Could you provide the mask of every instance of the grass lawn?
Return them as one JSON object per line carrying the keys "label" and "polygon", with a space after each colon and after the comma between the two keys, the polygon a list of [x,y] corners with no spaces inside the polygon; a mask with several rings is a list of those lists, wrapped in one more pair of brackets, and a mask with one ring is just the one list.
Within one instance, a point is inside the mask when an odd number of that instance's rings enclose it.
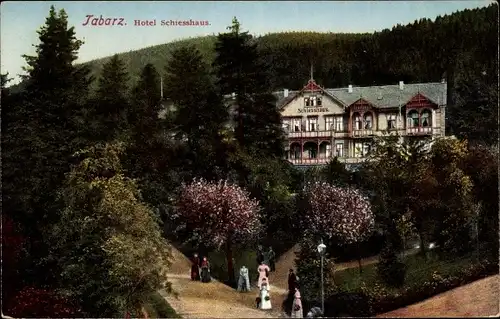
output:
{"label": "grass lawn", "polygon": [[[446,260],[440,259],[436,252],[434,251],[428,253],[427,259],[420,255],[409,255],[403,260],[407,266],[407,270],[405,282],[405,286],[411,286],[420,285],[424,282],[430,280],[432,273],[436,271],[441,274],[452,274],[475,262],[475,258],[473,254],[450,260]],[[370,264],[362,267],[362,274],[360,274],[358,267],[341,270],[335,273],[335,281],[337,285],[344,288],[348,291],[353,291],[358,290],[363,282],[368,288],[377,284],[383,285],[377,273],[377,264]]]}

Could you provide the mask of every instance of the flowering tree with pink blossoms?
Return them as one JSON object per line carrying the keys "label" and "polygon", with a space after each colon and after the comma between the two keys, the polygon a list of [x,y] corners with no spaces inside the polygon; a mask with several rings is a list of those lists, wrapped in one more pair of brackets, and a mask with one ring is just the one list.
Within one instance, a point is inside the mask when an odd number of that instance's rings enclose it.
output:
{"label": "flowering tree with pink blossoms", "polygon": [[357,189],[350,187],[339,187],[323,182],[317,182],[307,185],[305,191],[308,201],[308,213],[305,217],[305,226],[309,234],[314,236],[330,238],[334,237],[340,239],[343,243],[348,244],[359,242],[365,239],[372,233],[374,225],[374,216],[371,209],[370,201]]}
{"label": "flowering tree with pink blossoms", "polygon": [[203,242],[218,249],[224,246],[227,260],[230,281],[234,281],[234,268],[232,260],[232,243],[255,239],[262,229],[259,212],[259,201],[250,198],[250,194],[237,185],[231,184],[226,181],[210,182],[200,179],[194,179],[190,184],[182,184],[176,207],[175,219],[178,223],[177,231],[185,230],[190,233],[189,241]]}

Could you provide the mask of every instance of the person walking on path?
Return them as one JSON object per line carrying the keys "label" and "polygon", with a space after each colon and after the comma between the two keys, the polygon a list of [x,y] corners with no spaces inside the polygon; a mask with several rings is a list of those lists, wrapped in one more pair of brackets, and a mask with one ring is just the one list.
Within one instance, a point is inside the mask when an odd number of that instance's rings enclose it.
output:
{"label": "person walking on path", "polygon": [[238,284],[238,289],[236,289],[240,292],[249,292],[250,290],[249,275],[248,268],[245,267],[247,266],[242,266],[240,270]]}
{"label": "person walking on path", "polygon": [[197,253],[194,253],[194,255],[192,259],[191,260],[192,265],[191,266],[191,280],[196,281],[200,280],[200,263],[201,261]]}
{"label": "person walking on path", "polygon": [[259,274],[258,283],[257,285],[260,290],[261,286],[261,285],[264,279],[265,279],[268,285],[269,285],[268,277],[269,273],[269,269],[270,270],[268,266],[262,262],[261,261],[261,265],[257,268]]}
{"label": "person walking on path", "polygon": [[256,255],[257,267],[259,267],[264,260],[264,256],[263,249],[261,245],[259,245],[257,251]]}
{"label": "person walking on path", "polygon": [[292,318],[303,318],[303,309],[302,305],[300,292],[298,288],[295,288],[294,300],[293,301],[291,315]]}
{"label": "person walking on path", "polygon": [[273,272],[275,271],[275,261],[276,255],[272,247],[270,246],[268,251],[267,254],[267,258],[269,262],[270,271]]}
{"label": "person walking on path", "polygon": [[295,288],[299,287],[298,286],[298,283],[296,274],[295,274],[293,269],[289,269],[288,280],[288,290],[290,295],[291,295],[295,293]]}
{"label": "person walking on path", "polygon": [[207,283],[211,281],[210,270],[210,264],[206,257],[203,257],[203,259],[201,263],[201,280],[203,283]]}

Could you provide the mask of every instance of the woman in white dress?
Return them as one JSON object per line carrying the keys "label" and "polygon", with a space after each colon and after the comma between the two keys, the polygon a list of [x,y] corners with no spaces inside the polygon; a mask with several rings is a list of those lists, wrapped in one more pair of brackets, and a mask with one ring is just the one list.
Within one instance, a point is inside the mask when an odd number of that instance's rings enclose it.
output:
{"label": "woman in white dress", "polygon": [[268,277],[270,269],[269,266],[268,266],[262,262],[261,263],[257,270],[258,270],[259,276],[257,286],[260,290],[261,287],[261,284],[263,279],[266,278],[268,285],[269,285]]}
{"label": "woman in white dress", "polygon": [[293,303],[292,307],[291,316],[293,318],[303,318],[303,310],[302,305],[300,292],[298,288],[295,288],[294,300]]}
{"label": "woman in white dress", "polygon": [[260,300],[259,309],[264,310],[268,310],[272,309],[269,291],[269,286],[267,281],[264,277],[260,286],[260,296],[259,294]]}

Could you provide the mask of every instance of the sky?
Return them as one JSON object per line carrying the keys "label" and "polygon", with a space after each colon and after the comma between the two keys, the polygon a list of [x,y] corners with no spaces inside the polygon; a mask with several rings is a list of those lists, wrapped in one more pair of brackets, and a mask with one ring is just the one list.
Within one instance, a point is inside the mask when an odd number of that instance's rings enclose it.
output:
{"label": "sky", "polygon": [[[57,10],[64,9],[68,15],[69,25],[75,27],[77,37],[85,42],[79,52],[79,62],[86,62],[98,58],[191,37],[216,34],[225,32],[233,17],[237,17],[243,29],[255,35],[262,35],[273,32],[300,31],[332,32],[337,33],[372,32],[390,28],[397,24],[406,24],[421,18],[435,19],[439,15],[450,14],[459,10],[476,8],[486,6],[494,1],[488,0],[474,1],[222,1],[37,1],[3,1],[0,6],[0,51],[1,73],[9,72],[10,77],[14,77],[13,84],[18,82],[17,74],[24,74],[22,67],[26,65],[22,55],[35,53],[34,45],[39,43],[37,31],[44,23],[52,3]],[[87,14],[99,18],[117,18],[116,23],[123,19],[123,26],[117,25],[92,26],[90,21],[86,26]],[[209,25],[187,26],[161,26],[162,21],[179,20],[208,21]],[[134,20],[156,20],[156,26],[134,26]]]}

